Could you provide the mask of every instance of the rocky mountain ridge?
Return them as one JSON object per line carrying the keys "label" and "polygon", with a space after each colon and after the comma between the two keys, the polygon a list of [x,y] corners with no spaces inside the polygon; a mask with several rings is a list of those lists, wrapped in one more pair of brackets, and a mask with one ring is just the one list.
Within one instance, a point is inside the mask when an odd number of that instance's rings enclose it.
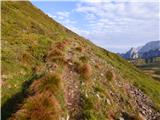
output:
{"label": "rocky mountain ridge", "polygon": [[123,54],[120,54],[123,58],[128,59],[134,59],[141,58],[146,59],[154,57],[159,57],[160,55],[160,41],[152,41],[147,43],[143,46],[135,48],[131,48],[130,50]]}

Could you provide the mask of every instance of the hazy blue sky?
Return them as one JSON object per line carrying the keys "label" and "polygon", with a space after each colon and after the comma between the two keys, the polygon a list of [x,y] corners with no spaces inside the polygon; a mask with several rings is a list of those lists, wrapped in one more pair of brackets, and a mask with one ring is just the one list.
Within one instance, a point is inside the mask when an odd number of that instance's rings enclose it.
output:
{"label": "hazy blue sky", "polygon": [[41,1],[32,1],[32,3],[43,11],[51,17],[68,28],[77,33],[89,39],[96,44],[109,50],[115,52],[124,52],[133,46],[140,46],[150,41],[159,40],[159,33],[160,35],[159,27],[160,29],[159,22],[159,16],[160,18],[159,9],[159,2],[127,2],[119,1],[121,2],[109,1],[105,2],[103,1],[99,2],[95,2],[79,1]]}

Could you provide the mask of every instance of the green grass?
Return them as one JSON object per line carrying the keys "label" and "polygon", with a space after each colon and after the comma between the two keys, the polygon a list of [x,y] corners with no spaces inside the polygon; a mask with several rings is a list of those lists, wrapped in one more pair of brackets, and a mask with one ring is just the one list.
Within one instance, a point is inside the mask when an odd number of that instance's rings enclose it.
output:
{"label": "green grass", "polygon": [[[123,89],[117,87],[114,80],[114,75],[121,76],[124,81],[122,82],[128,82],[133,84],[146,93],[154,102],[160,111],[160,83],[154,80],[132,65],[122,58],[106,50],[96,46],[89,41],[69,30],[53,20],[31,4],[30,2],[9,2],[3,1],[2,4],[2,53],[2,78],[3,82],[2,87],[2,107],[19,92],[22,98],[25,94],[21,91],[27,91],[28,87],[33,89],[31,91],[34,96],[31,96],[24,101],[23,101],[22,108],[26,110],[29,114],[26,114],[20,111],[17,116],[25,118],[27,116],[31,117],[31,110],[34,114],[33,120],[42,112],[35,113],[33,109],[43,108],[42,110],[47,109],[45,113],[41,117],[47,116],[53,118],[47,113],[55,109],[49,106],[54,104],[49,96],[45,96],[43,93],[47,91],[51,92],[53,94],[61,109],[62,116],[66,116],[67,112],[66,103],[63,88],[61,85],[62,79],[48,73],[49,68],[46,64],[46,61],[58,65],[58,69],[54,72],[62,74],[65,67],[65,55],[70,47],[71,42],[79,44],[75,49],[73,57],[72,55],[72,60],[74,64],[73,70],[79,75],[80,85],[80,95],[82,95],[83,101],[81,114],[83,115],[84,119],[95,120],[107,118],[110,113],[119,114],[122,107],[131,112],[135,112],[135,109],[131,107],[133,104]],[[119,99],[123,97],[123,101],[128,101],[129,103],[118,104],[110,94],[111,91],[117,94]],[[24,82],[30,81],[30,78],[34,78],[33,84],[28,86],[27,88],[23,86]],[[93,57],[97,58],[96,65],[92,62],[90,57]],[[111,72],[112,66],[117,71],[117,75]],[[35,80],[35,75],[43,75],[37,80]],[[11,115],[10,111],[6,111],[7,117]],[[81,79],[89,79],[89,82],[86,82]],[[111,105],[106,102],[110,99]],[[39,68],[40,70],[35,71],[35,68]],[[100,75],[104,72],[104,77]],[[34,107],[33,103],[37,101]],[[39,104],[37,102],[42,99]],[[86,83],[83,86],[82,83]],[[49,117],[44,119],[50,119]]]}
{"label": "green grass", "polygon": [[[45,15],[38,9],[31,5],[31,3],[27,2],[2,2],[2,29],[1,33],[2,33],[2,72],[8,78],[3,82],[6,86],[10,85],[11,87],[9,88],[4,86],[4,88],[2,85],[2,105],[5,103],[8,98],[12,97],[15,93],[19,91],[22,84],[32,73],[32,69],[36,66],[44,64],[44,56],[47,52],[51,45],[58,41],[62,41],[71,36],[69,35],[67,36],[68,32],[67,29],[62,26],[56,22],[54,21],[46,15]],[[20,71],[25,71],[25,74],[23,75],[20,74]],[[11,84],[14,84],[19,87],[16,88]]]}
{"label": "green grass", "polygon": [[146,75],[140,70],[133,65],[129,63],[125,60],[117,55],[106,50],[102,48],[95,46],[94,44],[87,40],[86,40],[82,42],[84,43],[83,44],[87,46],[88,45],[93,52],[94,50],[95,55],[99,56],[99,58],[104,59],[106,62],[107,63],[111,64],[113,67],[117,68],[117,69],[123,77],[127,82],[130,82],[135,85],[139,88],[145,93],[153,100],[156,105],[158,110],[160,110],[160,100],[159,102],[160,96],[160,85],[159,81],[155,81],[151,76]]}
{"label": "green grass", "polygon": [[[99,52],[96,52],[98,56],[104,59],[115,67],[119,70],[121,75],[128,81],[134,84],[138,87],[150,97],[154,102],[160,111],[160,100],[159,102],[160,96],[160,84],[159,82],[154,80],[149,76],[146,75],[141,71],[134,66],[129,63],[123,59],[116,55],[112,53],[109,53],[108,51],[101,49],[99,49]],[[98,51],[97,48],[96,51]]]}

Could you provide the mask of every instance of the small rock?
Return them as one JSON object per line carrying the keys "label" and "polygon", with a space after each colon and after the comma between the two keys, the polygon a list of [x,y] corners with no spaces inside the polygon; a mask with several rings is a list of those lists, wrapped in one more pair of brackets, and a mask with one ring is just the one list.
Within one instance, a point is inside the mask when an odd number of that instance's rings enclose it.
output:
{"label": "small rock", "polygon": [[67,105],[71,106],[72,104],[68,102]]}
{"label": "small rock", "polygon": [[68,114],[67,113],[67,117],[66,120],[70,120],[68,119],[70,118]]}
{"label": "small rock", "polygon": [[124,118],[122,117],[120,117],[119,120],[124,120]]}
{"label": "small rock", "polygon": [[68,63],[69,65],[73,65],[73,63],[71,62]]}
{"label": "small rock", "polygon": [[82,86],[85,85],[83,81],[82,83]]}
{"label": "small rock", "polygon": [[102,73],[99,75],[104,76],[104,74]]}
{"label": "small rock", "polygon": [[142,111],[143,114],[145,114],[145,111]]}
{"label": "small rock", "polygon": [[99,94],[96,94],[96,95],[100,100],[100,98]]}
{"label": "small rock", "polygon": [[48,72],[52,73],[55,71],[51,70]]}
{"label": "small rock", "polygon": [[7,79],[7,75],[2,75],[2,79]]}
{"label": "small rock", "polygon": [[88,94],[86,92],[85,96],[88,98]]}
{"label": "small rock", "polygon": [[110,106],[111,104],[111,103],[109,99],[107,99],[107,102]]}
{"label": "small rock", "polygon": [[139,118],[142,120],[146,120],[146,119],[140,112],[139,114]]}

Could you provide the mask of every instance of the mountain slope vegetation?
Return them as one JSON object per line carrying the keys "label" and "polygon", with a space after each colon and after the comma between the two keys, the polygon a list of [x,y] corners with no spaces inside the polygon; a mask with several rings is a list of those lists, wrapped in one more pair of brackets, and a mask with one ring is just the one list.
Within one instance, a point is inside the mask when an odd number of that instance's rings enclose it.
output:
{"label": "mountain slope vegetation", "polygon": [[152,80],[152,78],[146,75],[122,58],[106,50],[95,45],[89,41],[66,28],[58,23],[42,12],[42,11],[35,7],[29,2],[15,2],[3,1],[1,5],[1,11],[2,19],[1,24],[2,30],[1,34],[2,48],[1,52],[2,54],[2,96],[1,94],[2,101],[1,105],[2,111],[2,120],[60,120],[117,120],[121,119],[130,120],[144,120],[145,118],[149,120],[158,120],[160,117],[160,82]]}

